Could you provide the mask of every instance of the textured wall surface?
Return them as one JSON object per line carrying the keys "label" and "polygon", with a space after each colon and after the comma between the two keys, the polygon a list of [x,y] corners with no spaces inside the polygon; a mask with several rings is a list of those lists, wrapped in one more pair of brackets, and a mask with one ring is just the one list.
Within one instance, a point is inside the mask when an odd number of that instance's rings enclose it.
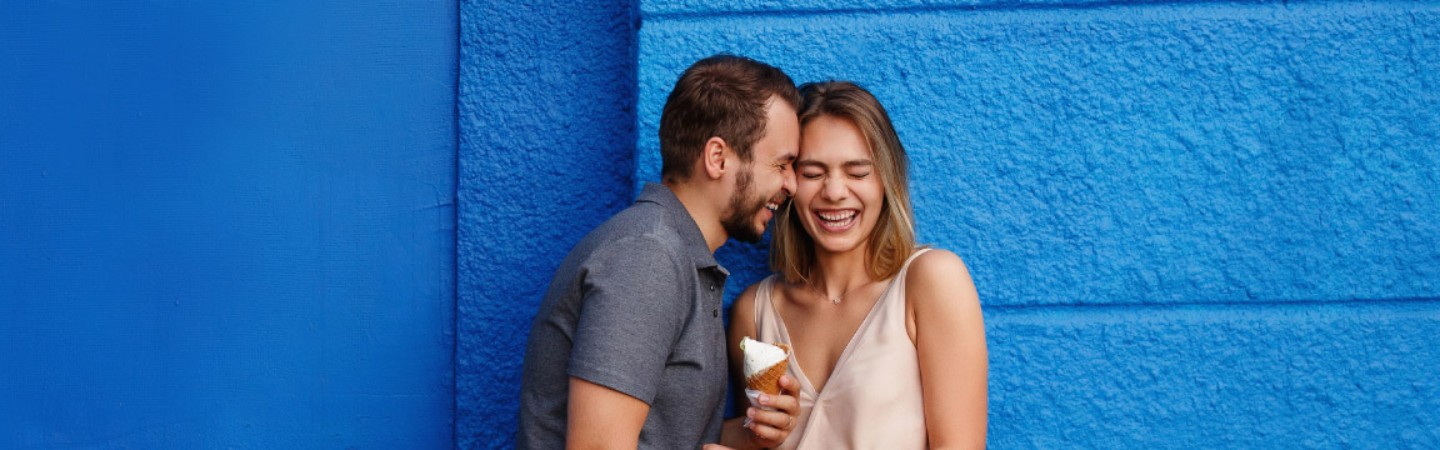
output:
{"label": "textured wall surface", "polygon": [[[510,447],[524,334],[552,268],[577,239],[658,174],[657,118],[670,87],[684,66],[718,51],[745,54],[780,66],[798,80],[854,79],[871,88],[887,105],[912,156],[912,183],[922,240],[954,250],[968,261],[984,303],[991,354],[991,447],[996,448],[1432,448],[1440,445],[1440,353],[1440,100],[1440,7],[1424,2],[1192,2],[1049,0],[990,1],[906,0],[698,1],[678,0],[563,8],[466,4],[462,8],[459,441],[461,448]],[[717,256],[733,273],[728,296],[764,275],[763,247],[731,244]]]}
{"label": "textured wall surface", "polygon": [[635,135],[635,3],[613,0],[588,2],[462,1],[461,20],[459,119],[460,132],[458,268],[457,411],[457,446],[464,449],[513,446],[521,364],[530,323],[554,269],[572,245],[607,217],[630,203]]}
{"label": "textured wall surface", "polygon": [[0,1],[0,448],[447,448],[452,442],[456,10],[455,2],[332,1],[312,2]]}
{"label": "textured wall surface", "polygon": [[[815,1],[653,1],[642,3],[638,111],[637,182],[658,174],[656,123],[671,83],[685,65],[721,50],[748,55],[780,66],[798,80],[857,79],[886,103],[912,159],[912,187],[922,240],[956,251],[968,262],[985,306],[991,355],[991,447],[996,448],[1431,448],[1440,445],[1440,354],[1440,144],[1440,7],[1422,2],[1177,3],[1060,1]],[[722,248],[722,261],[737,271],[730,294],[762,275],[761,248]]]}

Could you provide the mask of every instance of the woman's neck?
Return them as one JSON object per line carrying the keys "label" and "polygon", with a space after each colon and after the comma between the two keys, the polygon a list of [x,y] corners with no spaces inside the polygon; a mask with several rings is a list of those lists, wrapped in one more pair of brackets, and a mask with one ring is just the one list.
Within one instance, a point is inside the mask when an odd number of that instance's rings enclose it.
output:
{"label": "woman's neck", "polygon": [[817,249],[815,257],[815,264],[810,277],[810,287],[831,301],[838,303],[848,293],[874,281],[867,269],[867,260],[864,245],[849,251],[840,253],[826,252],[822,249]]}

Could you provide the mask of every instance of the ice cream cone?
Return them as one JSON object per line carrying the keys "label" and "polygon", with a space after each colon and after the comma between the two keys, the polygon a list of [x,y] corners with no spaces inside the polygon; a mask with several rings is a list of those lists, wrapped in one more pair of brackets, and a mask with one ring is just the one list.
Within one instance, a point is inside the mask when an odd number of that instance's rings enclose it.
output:
{"label": "ice cream cone", "polygon": [[771,344],[744,337],[739,344],[744,356],[744,367],[747,389],[773,395],[780,392],[779,379],[786,374],[791,350],[787,343]]}
{"label": "ice cream cone", "polygon": [[[746,384],[748,389],[757,390],[767,394],[776,395],[780,393],[779,379],[787,373],[788,364],[788,360],[783,360],[746,377]],[[782,343],[776,345],[784,350],[788,357],[790,350],[788,345]]]}

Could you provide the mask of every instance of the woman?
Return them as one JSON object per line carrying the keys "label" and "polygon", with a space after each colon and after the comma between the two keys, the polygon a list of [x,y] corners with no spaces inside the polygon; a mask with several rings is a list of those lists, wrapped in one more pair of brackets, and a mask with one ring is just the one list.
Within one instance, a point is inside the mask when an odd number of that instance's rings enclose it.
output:
{"label": "woman", "polygon": [[743,357],[737,345],[744,336],[791,345],[788,373],[799,382],[800,413],[781,449],[863,449],[984,448],[986,435],[988,360],[978,296],[962,259],[947,250],[917,248],[907,186],[907,158],[886,112],[872,94],[850,82],[831,82],[802,85],[801,144],[796,162],[797,190],[786,211],[778,217],[772,241],[771,266],[778,273],[749,288],[735,302],[729,338],[731,369],[738,375]]}

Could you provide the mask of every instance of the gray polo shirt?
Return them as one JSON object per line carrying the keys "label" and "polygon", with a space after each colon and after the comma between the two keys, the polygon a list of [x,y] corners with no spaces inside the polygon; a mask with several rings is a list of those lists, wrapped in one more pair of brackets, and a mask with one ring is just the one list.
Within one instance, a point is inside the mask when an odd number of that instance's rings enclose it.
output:
{"label": "gray polo shirt", "polygon": [[716,262],[694,220],[671,191],[663,185],[647,184],[635,204],[615,215],[579,242],[557,270],[531,327],[524,364],[517,443],[519,449],[559,449],[564,448],[569,377],[577,377],[625,393],[651,405],[640,435],[640,449],[691,449],[719,440],[727,383],[725,337],[721,316],[722,294],[728,272]]}

